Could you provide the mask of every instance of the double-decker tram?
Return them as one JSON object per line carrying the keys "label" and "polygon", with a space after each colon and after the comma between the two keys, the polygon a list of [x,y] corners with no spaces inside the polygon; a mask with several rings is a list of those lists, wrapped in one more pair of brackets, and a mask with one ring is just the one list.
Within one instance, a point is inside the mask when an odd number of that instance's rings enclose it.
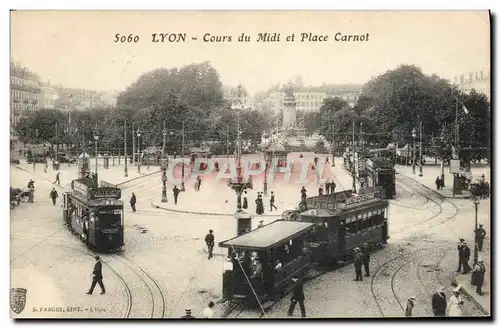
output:
{"label": "double-decker tram", "polygon": [[63,193],[63,219],[69,230],[79,237],[89,248],[98,250],[107,251],[119,249],[124,246],[124,219],[123,202],[120,200],[121,196],[121,190],[115,186],[98,187],[94,180],[85,176],[84,178],[73,180],[71,184],[71,191]]}

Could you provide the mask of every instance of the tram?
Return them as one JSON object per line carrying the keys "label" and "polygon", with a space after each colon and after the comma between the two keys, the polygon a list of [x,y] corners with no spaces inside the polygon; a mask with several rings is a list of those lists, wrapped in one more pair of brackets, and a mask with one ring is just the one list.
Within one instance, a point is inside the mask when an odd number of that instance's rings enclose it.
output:
{"label": "tram", "polygon": [[367,184],[367,187],[371,187],[374,188],[379,187],[383,188],[382,198],[391,198],[396,195],[395,172],[392,159],[388,158],[373,158],[366,160],[365,172],[365,176]]}
{"label": "tram", "polygon": [[89,248],[99,250],[107,251],[119,249],[124,246],[124,219],[123,202],[120,200],[121,196],[121,190],[115,186],[98,187],[94,179],[84,177],[71,182],[71,191],[63,193],[63,219],[69,230],[79,237]]}
{"label": "tram", "polygon": [[389,238],[388,233],[388,201],[381,199],[378,191],[354,196],[351,190],[331,194],[306,198],[306,204],[299,210],[284,212],[281,219],[238,237],[218,243],[220,247],[229,249],[223,276],[223,298],[233,303],[245,303],[251,306],[260,305],[269,300],[279,299],[288,293],[292,287],[292,277],[300,277],[311,278],[318,269],[324,272],[345,264],[352,260],[355,248],[366,245],[370,251],[383,247]]}

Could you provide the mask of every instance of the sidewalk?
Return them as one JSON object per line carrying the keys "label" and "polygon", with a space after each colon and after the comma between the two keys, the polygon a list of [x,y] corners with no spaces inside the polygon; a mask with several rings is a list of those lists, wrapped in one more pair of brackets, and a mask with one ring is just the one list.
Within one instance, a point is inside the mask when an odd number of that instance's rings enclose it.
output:
{"label": "sidewalk", "polygon": [[[78,168],[76,164],[69,166],[66,164],[61,164],[59,171],[54,171],[50,163],[46,174],[44,171],[43,164],[37,164],[34,172],[32,164],[27,164],[26,161],[21,161],[20,165],[10,165],[32,174],[32,179],[35,180],[35,186],[37,179],[42,179],[52,183],[54,182],[57,172],[60,173],[61,188],[69,188],[71,181],[78,178]],[[99,181],[105,181],[114,184],[119,185],[156,173],[160,171],[158,167],[151,166],[148,171],[145,166],[141,167],[141,173],[139,174],[136,166],[128,165],[128,177],[124,177],[124,164],[123,160],[119,166],[115,160],[115,166],[110,165],[108,169],[105,169],[99,162],[98,169]],[[95,172],[95,162],[91,162],[91,170]]]}

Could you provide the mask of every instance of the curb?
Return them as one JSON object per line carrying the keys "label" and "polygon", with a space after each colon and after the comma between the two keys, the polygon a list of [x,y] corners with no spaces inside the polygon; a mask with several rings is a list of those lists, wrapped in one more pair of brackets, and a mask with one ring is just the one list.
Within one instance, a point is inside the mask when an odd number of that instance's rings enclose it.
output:
{"label": "curb", "polygon": [[[235,214],[223,213],[205,212],[201,212],[189,211],[172,209],[164,207],[162,207],[158,205],[154,202],[152,200],[151,205],[152,207],[166,211],[168,211],[178,213],[188,214],[201,215],[220,216],[224,216],[233,217],[234,215]],[[265,217],[281,217],[281,213],[276,215],[265,215]],[[252,217],[257,216],[256,214],[252,214]]]}
{"label": "curb", "polygon": [[[461,286],[461,291],[469,298],[480,311],[484,314],[488,316],[490,316],[490,314],[475,298],[475,296],[471,295],[468,290],[462,287]],[[459,285],[460,285],[456,279],[456,275],[452,278],[452,282],[458,286]]]}

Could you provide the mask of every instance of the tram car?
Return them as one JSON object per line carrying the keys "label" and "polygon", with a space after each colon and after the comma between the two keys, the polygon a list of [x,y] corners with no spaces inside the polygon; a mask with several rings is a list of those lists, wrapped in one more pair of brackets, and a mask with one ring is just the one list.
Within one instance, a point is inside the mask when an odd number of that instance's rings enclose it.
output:
{"label": "tram car", "polygon": [[383,191],[381,195],[383,199],[384,198],[388,199],[392,198],[396,195],[395,172],[392,159],[388,158],[372,158],[366,160],[365,172],[365,176],[367,184],[367,187],[371,187],[373,188],[380,187]]}
{"label": "tram car", "polygon": [[78,237],[91,249],[106,251],[116,250],[124,247],[124,219],[123,202],[120,200],[121,196],[121,190],[115,186],[98,187],[94,179],[85,177],[71,182],[71,191],[63,193],[63,219],[69,230]]}
{"label": "tram car", "polygon": [[223,298],[231,303],[243,303],[255,307],[268,301],[280,299],[293,289],[292,277],[303,277],[309,269],[310,263],[309,254],[303,246],[303,241],[309,231],[314,227],[314,223],[278,220],[245,234],[219,243],[219,247],[228,248],[228,256],[224,264],[225,270],[223,274]]}
{"label": "tram car", "polygon": [[283,218],[245,234],[219,243],[220,247],[228,249],[223,276],[223,299],[233,303],[244,303],[250,306],[263,305],[266,301],[279,299],[284,296],[293,288],[292,277],[303,277],[307,279],[315,276],[318,270],[324,272],[352,261],[355,247],[367,247],[371,251],[384,246],[389,238],[388,233],[388,201],[379,198],[377,193],[353,196],[352,191],[348,190],[328,195],[306,198],[306,205],[300,210],[283,212]]}

